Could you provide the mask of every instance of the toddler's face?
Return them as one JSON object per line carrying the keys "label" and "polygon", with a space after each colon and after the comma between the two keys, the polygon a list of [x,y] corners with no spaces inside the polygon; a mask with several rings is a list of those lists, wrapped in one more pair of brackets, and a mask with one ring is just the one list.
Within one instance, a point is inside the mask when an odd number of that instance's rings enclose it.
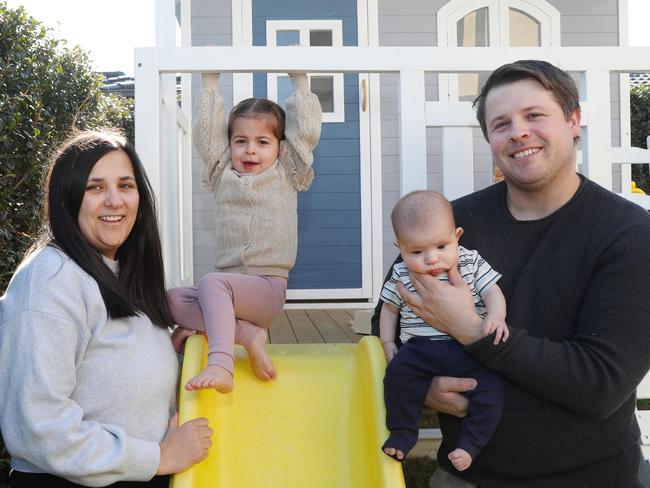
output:
{"label": "toddler's face", "polygon": [[238,117],[233,123],[230,144],[232,165],[235,171],[241,174],[259,174],[271,166],[277,160],[279,149],[279,141],[272,130],[275,128],[273,119],[267,116],[257,117]]}
{"label": "toddler's face", "polygon": [[464,231],[460,227],[455,229],[449,219],[436,219],[436,221],[415,229],[408,229],[400,230],[397,243],[405,264],[411,272],[429,274],[437,276],[457,265],[458,253],[458,240]]}

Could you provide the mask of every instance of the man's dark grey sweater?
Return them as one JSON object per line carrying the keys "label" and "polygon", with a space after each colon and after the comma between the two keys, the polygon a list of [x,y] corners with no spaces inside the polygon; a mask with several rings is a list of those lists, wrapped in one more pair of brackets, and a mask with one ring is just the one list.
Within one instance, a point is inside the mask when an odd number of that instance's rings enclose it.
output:
{"label": "man's dark grey sweater", "polygon": [[533,221],[516,221],[506,209],[506,185],[501,183],[453,202],[457,225],[465,229],[461,244],[479,251],[504,277],[498,282],[506,297],[511,338],[504,344],[494,347],[489,337],[470,345],[465,349],[486,366],[502,374],[507,381],[506,400],[501,422],[489,444],[467,472],[457,473],[446,458],[451,446],[455,446],[460,420],[450,415],[440,415],[444,438],[437,460],[448,470],[483,487],[638,487],[639,431],[634,415],[635,389],[650,367],[650,217],[646,211],[583,178],[580,188],[569,202],[548,217]]}

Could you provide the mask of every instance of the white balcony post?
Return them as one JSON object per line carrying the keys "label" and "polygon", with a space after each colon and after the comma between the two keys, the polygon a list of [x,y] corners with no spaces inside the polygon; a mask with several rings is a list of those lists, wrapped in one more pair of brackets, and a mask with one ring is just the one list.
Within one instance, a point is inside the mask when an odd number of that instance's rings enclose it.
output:
{"label": "white balcony post", "polygon": [[443,176],[443,193],[447,199],[452,200],[466,195],[474,191],[473,146],[473,132],[471,127],[443,127],[442,134]]}
{"label": "white balcony post", "polygon": [[136,48],[134,73],[135,83],[135,138],[136,150],[142,162],[156,198],[157,207],[160,208],[161,194],[160,119],[160,82],[158,68],[158,48]]}
{"label": "white balcony post", "polygon": [[610,76],[608,70],[588,70],[582,73],[581,84],[581,99],[588,100],[590,116],[582,139],[583,161],[583,171],[587,177],[604,187],[611,190],[612,186],[611,145],[611,119],[610,96]]}
{"label": "white balcony post", "polygon": [[408,71],[400,71],[399,84],[399,116],[400,138],[400,172],[401,176],[400,189],[401,196],[418,189],[427,189],[427,163],[426,144],[424,71],[406,70]]}
{"label": "white balcony post", "polygon": [[[191,0],[181,0],[181,47],[191,47]],[[192,77],[191,73],[183,73],[181,76],[181,107],[188,120],[191,120],[192,114],[192,93],[191,89]]]}
{"label": "white balcony post", "polygon": [[[193,249],[192,204],[192,134],[191,130],[192,110],[192,75],[184,72],[181,76],[181,114],[178,115],[180,130],[179,144],[180,164],[180,178],[179,185],[180,199],[179,206],[180,222],[179,226],[180,238],[180,247],[178,251],[180,259],[179,279],[177,285],[189,285],[193,283]],[[181,47],[191,47],[191,0],[181,0]]]}
{"label": "white balcony post", "polygon": [[[250,47],[253,45],[252,34],[252,0],[233,0],[232,5],[232,43],[233,47]],[[233,89],[232,87],[233,99],[233,105],[245,99],[253,96],[253,73],[233,73],[232,77]]]}
{"label": "white balcony post", "polygon": [[[158,48],[136,48],[134,73],[135,83],[135,138],[136,150],[141,160],[154,194],[159,215],[159,229],[165,229],[166,220],[170,217],[162,211],[162,205],[166,200],[167,195],[164,190],[162,175],[164,168],[161,153],[161,100],[160,79],[158,63]],[[169,253],[163,252],[163,262],[165,269],[169,270]]]}
{"label": "white balcony post", "polygon": [[[159,99],[160,109],[159,113],[162,133],[164,137],[159,137],[159,156],[162,167],[159,176],[159,186],[162,196],[159,201],[159,225],[162,244],[167,286],[176,286],[184,284],[182,266],[183,257],[180,251],[183,247],[182,241],[186,238],[181,231],[181,226],[186,217],[180,213],[189,210],[182,203],[183,198],[181,185],[183,178],[181,167],[182,156],[179,146],[176,93],[176,72],[168,72],[160,75],[160,95]],[[175,4],[175,0],[161,0],[156,3],[156,45],[163,50],[176,49],[176,28],[177,24]],[[185,12],[189,13],[186,6]]]}

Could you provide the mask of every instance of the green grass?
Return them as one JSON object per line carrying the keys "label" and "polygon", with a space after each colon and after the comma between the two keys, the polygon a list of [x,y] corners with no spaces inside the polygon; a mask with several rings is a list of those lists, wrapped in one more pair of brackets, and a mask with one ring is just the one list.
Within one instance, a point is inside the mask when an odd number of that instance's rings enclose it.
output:
{"label": "green grass", "polygon": [[430,410],[426,409],[421,413],[419,424],[419,428],[438,428],[439,426],[437,412]]}
{"label": "green grass", "polygon": [[[429,480],[436,468],[436,461],[433,459],[422,457],[420,458],[409,458],[404,461],[402,466],[406,485],[406,488],[429,488]],[[419,428],[439,428],[437,413],[431,410],[424,410],[421,415],[419,423]]]}
{"label": "green grass", "polygon": [[407,488],[429,488],[429,480],[436,468],[436,461],[429,458],[411,458],[405,460],[403,463],[403,469],[406,487]]}

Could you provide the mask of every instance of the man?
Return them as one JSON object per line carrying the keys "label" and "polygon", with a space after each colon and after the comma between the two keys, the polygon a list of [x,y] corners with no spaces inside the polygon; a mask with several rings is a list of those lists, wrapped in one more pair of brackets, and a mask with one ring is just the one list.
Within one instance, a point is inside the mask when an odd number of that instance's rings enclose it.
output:
{"label": "man", "polygon": [[521,61],[503,66],[492,73],[475,103],[481,128],[491,147],[494,161],[506,180],[453,202],[456,224],[466,230],[461,244],[477,251],[503,276],[499,283],[506,298],[510,340],[494,345],[492,337],[480,338],[481,320],[476,314],[466,286],[457,272],[449,272],[450,285],[427,275],[412,276],[418,294],[400,290],[414,312],[432,326],[453,336],[483,365],[501,374],[507,383],[505,404],[501,422],[490,442],[468,471],[454,471],[446,457],[457,440],[460,416],[465,414],[461,396],[454,392],[471,390],[473,379],[440,378],[432,383],[427,404],[445,413],[439,416],[445,436],[437,458],[441,469],[433,477],[431,487],[446,486],[588,488],[639,487],[638,474],[640,455],[638,426],[634,417],[635,389],[650,367],[650,216],[643,209],[615,195],[576,173],[574,145],[579,136],[581,115],[576,87],[569,75],[544,61]]}

